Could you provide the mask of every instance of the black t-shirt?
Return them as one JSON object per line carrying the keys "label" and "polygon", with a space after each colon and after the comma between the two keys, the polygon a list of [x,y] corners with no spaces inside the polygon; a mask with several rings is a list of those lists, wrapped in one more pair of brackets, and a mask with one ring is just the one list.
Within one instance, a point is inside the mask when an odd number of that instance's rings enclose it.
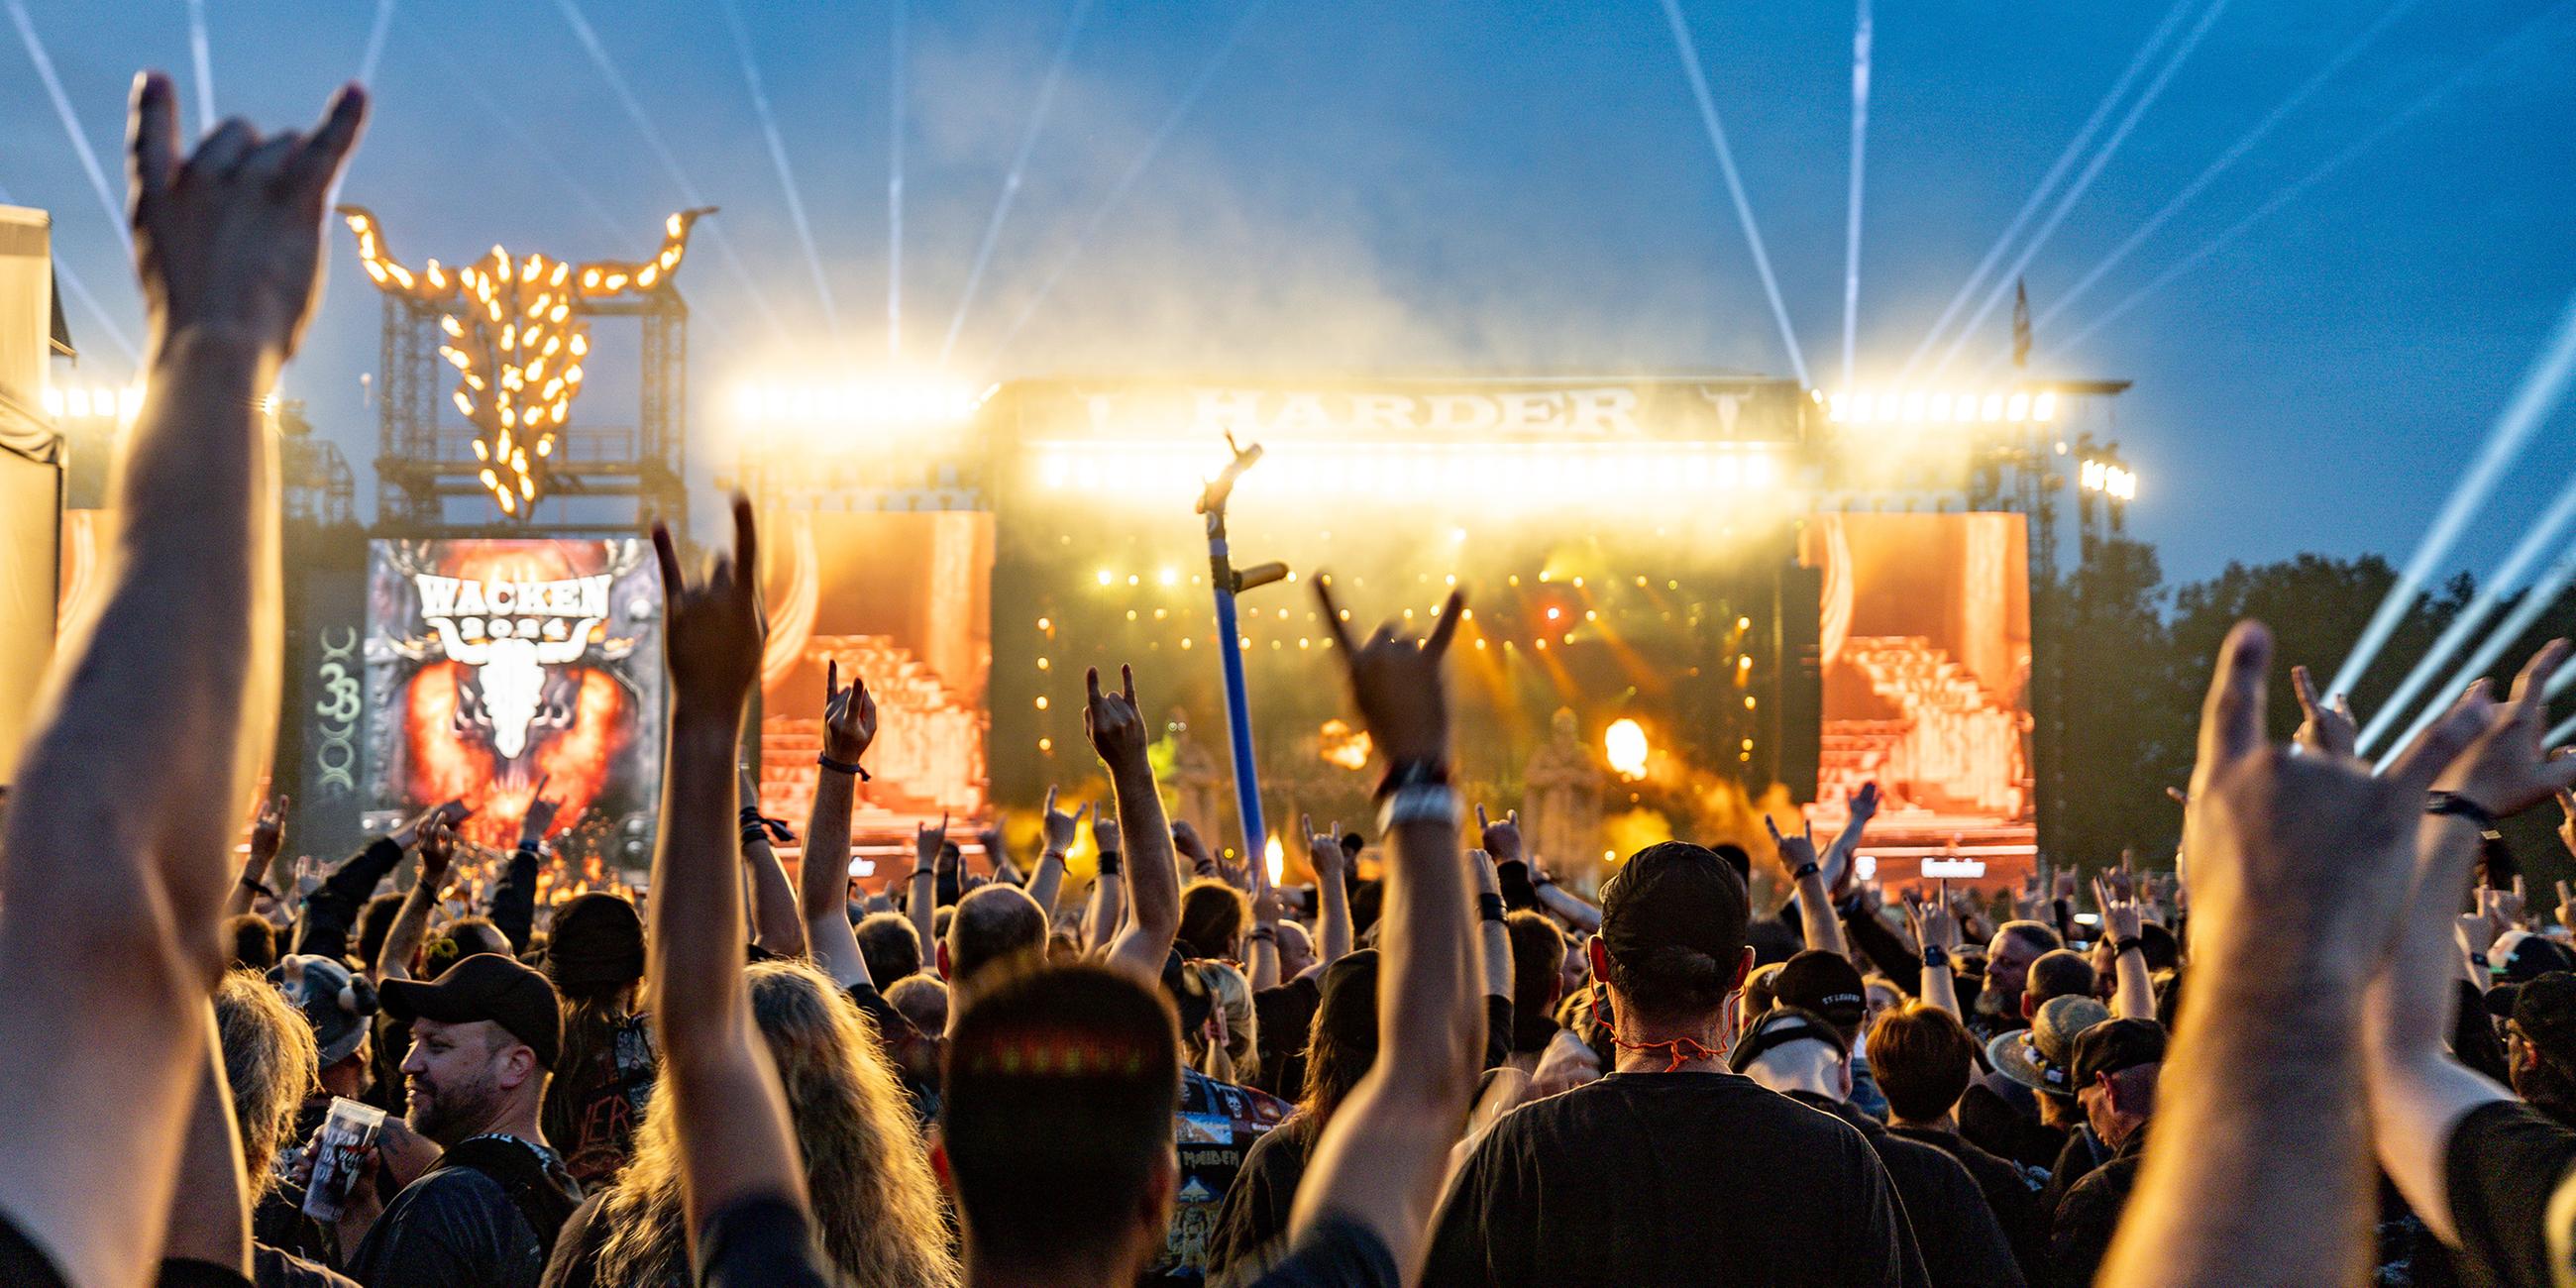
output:
{"label": "black t-shirt", "polygon": [[2136,1181],[2141,1162],[2142,1131],[2133,1134],[2109,1160],[2092,1169],[2067,1190],[2055,1210],[2050,1254],[2063,1283],[2091,1284],[2097,1274]]}
{"label": "black t-shirt", "polygon": [[1253,997],[1261,1069],[1254,1085],[1273,1095],[1292,1100],[1302,1095],[1307,1050],[1314,1015],[1320,1004],[1320,985],[1314,975],[1302,975],[1276,986],[1256,992]]}
{"label": "black t-shirt", "polygon": [[1858,1131],[1736,1075],[1717,1071],[1662,1074],[1616,1073],[1562,1094],[1523,1105],[1495,1124],[1454,1177],[1435,1220],[1425,1283],[1445,1285],[1740,1285],[1749,1288],[1920,1288],[1929,1281],[1884,1166]]}
{"label": "black t-shirt", "polygon": [[1790,1098],[1837,1118],[1861,1133],[1886,1167],[1932,1284],[1939,1288],[2019,1288],[2025,1283],[2021,1269],[1978,1186],[1957,1160],[1936,1147],[1894,1136],[1883,1126],[1848,1104],[1804,1093],[1790,1093]]}
{"label": "black t-shirt", "polygon": [[[444,1288],[467,1285],[483,1288],[538,1288],[555,1230],[537,1231],[501,1180],[475,1166],[439,1165],[397,1194],[368,1232],[346,1268],[351,1276],[369,1288]],[[579,1195],[549,1150],[539,1156],[563,1192],[562,1211],[570,1212]]]}
{"label": "black t-shirt", "polygon": [[2567,1209],[2576,1205],[2576,1134],[2520,1101],[2498,1100],[2473,1109],[2461,1119],[2449,1138],[2445,1168],[2448,1196],[2463,1255],[2453,1258],[2461,1281],[2470,1285],[2548,1285],[2555,1274],[2576,1266],[2576,1239],[2572,1239]]}
{"label": "black t-shirt", "polygon": [[1221,1205],[1208,1244],[1208,1272],[1213,1277],[1229,1274],[1242,1262],[1258,1259],[1289,1227],[1296,1193],[1320,1133],[1315,1116],[1302,1111],[1252,1144]]}
{"label": "black t-shirt", "polygon": [[1218,1281],[1232,1288],[1399,1288],[1403,1279],[1390,1251],[1370,1228],[1337,1213],[1326,1215],[1288,1246],[1283,1256],[1255,1274],[1249,1264],[1237,1276]]}
{"label": "black t-shirt", "polygon": [[2115,1155],[2115,1151],[2094,1134],[2089,1126],[2077,1126],[2066,1134],[2065,1142],[2049,1172],[2049,1176],[2040,1193],[2040,1204],[2044,1216],[2054,1222],[2060,1204],[2076,1184]]}
{"label": "black t-shirt", "polygon": [[2038,1285],[2049,1282],[2049,1228],[2038,1206],[2038,1188],[2045,1175],[1982,1150],[1949,1129],[1891,1125],[1890,1134],[1938,1148],[1953,1156],[1976,1182],[2027,1280]]}
{"label": "black t-shirt", "polygon": [[708,1217],[698,1239],[697,1283],[705,1288],[825,1288],[835,1282],[828,1273],[807,1214],[784,1199],[761,1197],[740,1201]]}
{"label": "black t-shirt", "polygon": [[2045,1172],[2051,1168],[2065,1143],[2067,1133],[2042,1123],[2036,1092],[2000,1073],[1989,1073],[1972,1082],[1959,1101],[1956,1112],[1959,1134],[1976,1147],[2020,1165]]}

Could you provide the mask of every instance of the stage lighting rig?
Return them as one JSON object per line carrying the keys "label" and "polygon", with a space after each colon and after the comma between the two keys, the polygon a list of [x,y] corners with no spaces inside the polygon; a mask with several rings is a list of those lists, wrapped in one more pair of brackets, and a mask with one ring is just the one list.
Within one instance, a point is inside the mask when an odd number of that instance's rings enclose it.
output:
{"label": "stage lighting rig", "polygon": [[451,400],[476,431],[470,444],[482,484],[509,517],[526,520],[549,488],[557,448],[584,377],[583,360],[589,353],[588,314],[625,296],[650,297],[668,292],[685,252],[690,229],[712,206],[670,214],[660,252],[646,260],[572,263],[533,253],[519,259],[497,244],[477,262],[450,270],[434,258],[417,272],[390,256],[377,218],[365,207],[343,206],[338,209],[356,236],[364,270],[381,291],[437,313],[441,338],[437,354],[458,372]]}

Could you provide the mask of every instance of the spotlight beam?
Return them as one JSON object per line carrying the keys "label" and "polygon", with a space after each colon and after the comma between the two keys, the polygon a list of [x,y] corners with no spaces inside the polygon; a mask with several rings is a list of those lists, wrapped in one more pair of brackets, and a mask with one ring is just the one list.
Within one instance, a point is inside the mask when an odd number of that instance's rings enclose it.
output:
{"label": "spotlight beam", "polygon": [[1865,159],[1873,36],[1871,0],[1858,0],[1854,41],[1851,141],[1847,207],[1846,266],[1844,282],[1843,379],[1847,387],[1855,380],[1857,308],[1859,289]]}
{"label": "spotlight beam", "polygon": [[2464,647],[2542,556],[2561,547],[2568,524],[2576,519],[2576,478],[2572,478],[2549,509],[2449,625],[2388,700],[2382,704],[2359,735],[2358,750],[2365,754],[2374,749],[2448,662]]}
{"label": "spotlight beam", "polygon": [[1086,222],[1069,250],[1057,263],[997,343],[985,362],[990,367],[1033,317],[1071,265],[1150,166],[1160,150],[1177,131],[1237,47],[1267,0],[1252,0],[1243,9],[1224,40],[1167,115],[1146,146]]}
{"label": "spotlight beam", "polygon": [[2058,296],[2037,318],[2033,329],[2045,328],[2244,156],[2399,19],[2416,8],[2420,0],[2397,0],[2230,146],[2186,186],[2127,237],[2070,288]]}
{"label": "spotlight beam", "polygon": [[890,12],[888,239],[888,283],[887,316],[889,358],[901,358],[901,301],[907,88],[908,0],[892,0]]}
{"label": "spotlight beam", "polygon": [[742,20],[737,0],[723,0],[721,7],[738,55],[738,60],[776,172],[825,314],[826,324],[837,338],[839,327],[837,311],[801,195],[764,82],[755,59],[748,30]]}
{"label": "spotlight beam", "polygon": [[1705,130],[1709,138],[1795,374],[1802,387],[1812,383],[1784,303],[1773,269],[1747,196],[1693,40],[1676,0],[1661,1]]}
{"label": "spotlight beam", "polygon": [[200,133],[212,132],[216,121],[213,76],[205,6],[204,0],[187,0],[189,39]]}
{"label": "spotlight beam", "polygon": [[2178,29],[2197,0],[2176,0],[2050,167],[1901,368],[1898,379],[1900,384],[1915,370],[1988,278],[2054,188],[2085,153],[2093,138],[2154,57]]}
{"label": "spotlight beam", "polygon": [[[655,156],[691,207],[708,205],[696,185],[692,183],[622,73],[618,69],[574,0],[556,0],[557,6],[589,58]],[[706,231],[753,302],[781,340],[791,335],[766,293],[734,247],[721,222],[710,222]]]}
{"label": "spotlight beam", "polygon": [[2435,522],[2375,612],[2359,640],[2334,677],[2330,692],[2350,692],[2378,655],[2423,586],[2432,576],[2514,459],[2558,403],[2576,366],[2576,300],[2572,298],[2546,348],[2524,377],[2470,469],[2446,501]]}
{"label": "spotlight beam", "polygon": [[97,154],[81,128],[49,53],[29,20],[22,0],[0,0],[4,2],[66,133],[74,147],[113,230],[130,257],[133,248],[124,208],[113,192]]}
{"label": "spotlight beam", "polygon": [[1983,323],[2001,303],[2007,293],[2114,156],[2140,120],[2229,5],[2232,0],[2215,0],[2176,48],[2125,113],[2101,147],[2059,197],[2046,219],[2032,234],[2007,269],[2000,273],[1975,313],[1955,331],[1945,352],[1931,374],[1936,378],[1953,363]]}
{"label": "spotlight beam", "polygon": [[2519,604],[2460,668],[2453,672],[2449,683],[2396,740],[2377,766],[2383,770],[2427,727],[2442,714],[2446,704],[2439,700],[2442,694],[2456,694],[2476,677],[2482,675],[2552,607],[2571,580],[2576,580],[2576,550],[2570,550],[2553,563],[2544,575],[2526,590]]}
{"label": "spotlight beam", "polygon": [[970,270],[938,358],[943,367],[954,350],[1003,227],[1023,183],[1026,169],[1051,111],[1051,107],[1078,36],[1094,0],[1078,0],[1041,83],[1037,99],[973,259]]}
{"label": "spotlight beam", "polygon": [[2246,232],[2364,154],[2481,73],[2486,66],[2548,25],[2550,20],[2571,8],[2563,2],[2402,108],[2398,112],[2306,174],[2277,191],[2272,197],[2085,325],[2057,349],[2062,352],[2074,348],[2178,278],[2216,254]]}
{"label": "spotlight beam", "polygon": [[358,76],[359,82],[372,90],[396,6],[396,0],[377,0],[374,18],[369,33]]}
{"label": "spotlight beam", "polygon": [[[53,271],[67,290],[94,318],[102,330],[131,364],[140,363],[140,354],[130,336],[90,290],[69,263],[57,257],[52,262]],[[0,204],[18,204],[5,188],[0,188]]]}

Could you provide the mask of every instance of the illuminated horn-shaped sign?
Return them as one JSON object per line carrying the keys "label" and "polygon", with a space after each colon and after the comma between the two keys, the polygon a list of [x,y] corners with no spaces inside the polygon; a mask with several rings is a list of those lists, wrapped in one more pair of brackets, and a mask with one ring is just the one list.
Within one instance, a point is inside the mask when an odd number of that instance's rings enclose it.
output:
{"label": "illuminated horn-shaped sign", "polygon": [[592,306],[624,296],[650,297],[667,292],[685,254],[689,231],[714,206],[681,211],[666,218],[661,246],[651,257],[636,261],[591,260],[577,264],[533,253],[519,259],[497,244],[477,261],[450,269],[433,259],[417,271],[392,256],[377,218],[365,206],[338,207],[356,238],[364,270],[380,290],[436,312],[442,334],[439,355],[458,372],[451,400],[476,431],[471,443],[482,484],[508,516],[526,520],[550,489],[552,470],[572,402],[580,393],[589,346],[586,318]]}

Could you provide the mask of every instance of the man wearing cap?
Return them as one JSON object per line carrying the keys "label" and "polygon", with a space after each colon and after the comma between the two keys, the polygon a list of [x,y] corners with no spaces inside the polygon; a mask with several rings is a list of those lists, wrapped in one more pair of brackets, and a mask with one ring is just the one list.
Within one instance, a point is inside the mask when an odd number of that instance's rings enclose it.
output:
{"label": "man wearing cap", "polygon": [[2065,1191],[2055,1213],[2050,1256],[2063,1283],[2090,1284],[2102,1262],[2136,1180],[2166,1045],[2166,1031],[2153,1020],[2117,1018],[2091,1026],[2076,1040],[2071,1071],[2092,1132],[2113,1147],[2113,1156]]}
{"label": "man wearing cap", "polygon": [[1975,1181],[1958,1160],[1938,1148],[1897,1137],[1849,1103],[1853,1064],[1841,1027],[1824,1016],[1788,1005],[1772,1010],[1745,1032],[1729,1055],[1729,1067],[1767,1088],[1839,1119],[1865,1136],[1887,1170],[1936,1288],[2019,1285],[2026,1281],[1995,1216]]}
{"label": "man wearing cap", "polygon": [[2496,992],[2512,994],[2505,1028],[2507,1061],[2513,1088],[2531,1107],[2567,1126],[2576,1129],[2576,974],[2551,970],[2519,984],[2499,986]]}
{"label": "man wearing cap", "polygon": [[[1961,1135],[1980,1148],[2026,1166],[2055,1171],[2070,1148],[2070,1132],[2080,1135],[2082,1122],[2067,1078],[2075,1038],[2086,1028],[2111,1017],[2107,1008],[2087,992],[2047,998],[2033,1009],[2028,1026],[1995,1036],[1986,1045],[1987,1063],[1993,1071],[1976,1079],[1962,1097],[1956,1111]],[[2106,1147],[2080,1161],[2084,1171],[2108,1155]]]}
{"label": "man wearing cap", "polygon": [[1873,1079],[1866,1056],[1859,1048],[1859,1031],[1867,1013],[1866,987],[1858,970],[1841,953],[1812,948],[1795,954],[1785,963],[1773,983],[1775,1005],[1800,1008],[1832,1023],[1850,1056],[1847,1066],[1852,1086],[1845,1100],[1859,1112],[1883,1123],[1888,1113],[1887,1102]]}
{"label": "man wearing cap", "polygon": [[1586,950],[1608,1000],[1617,1059],[1613,1073],[1570,1091],[1524,1105],[1498,1121],[1459,1168],[1434,1220],[1425,1283],[1512,1285],[1629,1284],[1916,1285],[1930,1282],[1885,1170],[1862,1134],[1841,1121],[1789,1101],[1726,1069],[1727,1008],[1752,963],[1745,941],[1749,902],[1743,879],[1717,855],[1697,845],[1666,841],[1632,855],[1602,890],[1602,923]]}
{"label": "man wearing cap", "polygon": [[[559,1228],[579,1200],[579,1192],[541,1130],[540,1112],[548,1076],[560,1050],[558,995],[545,976],[505,955],[478,954],[460,961],[434,982],[388,980],[381,992],[386,1013],[413,1023],[413,1044],[401,1067],[409,1085],[409,1128],[444,1149],[439,1160],[386,1204],[366,1230],[347,1271],[369,1288],[457,1285],[535,1288]],[[364,1224],[363,1183],[351,1203]]]}

